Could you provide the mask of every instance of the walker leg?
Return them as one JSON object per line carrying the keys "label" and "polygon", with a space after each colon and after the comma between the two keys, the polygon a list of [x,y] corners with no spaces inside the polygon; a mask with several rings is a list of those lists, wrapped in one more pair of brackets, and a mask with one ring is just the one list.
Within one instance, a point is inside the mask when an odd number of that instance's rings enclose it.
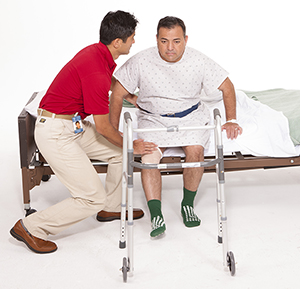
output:
{"label": "walker leg", "polygon": [[227,219],[225,207],[225,200],[224,187],[223,189],[224,184],[220,184],[220,192],[221,200],[220,198],[221,210],[222,234],[224,236],[222,237],[223,251],[223,263],[224,267],[228,267],[231,273],[231,277],[235,275],[235,261],[233,253],[228,251],[228,237],[227,228]]}
{"label": "walker leg", "polygon": [[220,191],[219,184],[217,184],[217,200],[216,198],[217,204],[217,213],[218,229],[218,243],[221,244],[222,244],[223,240],[222,239],[222,229],[221,212],[221,206],[220,195]]}
{"label": "walker leg", "polygon": [[119,248],[122,248],[120,249],[126,248],[126,237],[125,233],[126,227],[126,205],[127,199],[126,201],[127,189],[127,165],[128,161],[127,157],[127,125],[125,121],[123,126],[124,130],[123,139],[123,157],[122,178],[122,190],[121,211],[120,231],[120,235]]}
{"label": "walker leg", "polygon": [[[134,226],[133,217],[133,168],[129,163],[128,168],[128,219],[127,223],[128,229],[128,249],[127,247],[128,253],[128,268],[129,268],[128,272],[131,273],[133,272],[133,224]],[[129,160],[133,159],[133,149],[132,151],[128,150]]]}
{"label": "walker leg", "polygon": [[223,150],[222,137],[221,130],[220,117],[216,117],[215,120],[216,124],[215,131],[216,157],[219,159],[219,163],[216,165],[217,183],[217,201],[218,221],[219,225],[218,230],[218,242],[222,243],[223,251],[223,263],[224,267],[228,267],[233,277],[235,274],[235,261],[234,256],[232,252],[228,252],[227,224],[227,220],[225,202],[225,195],[224,191],[225,179],[225,170],[224,165]]}
{"label": "walker leg", "polygon": [[[133,166],[130,164],[133,160],[133,144],[132,133],[131,120],[127,116],[128,126],[126,126],[124,122],[123,147],[123,182],[122,184],[124,188],[126,183],[126,191],[125,188],[122,192],[122,210],[123,214],[122,221],[122,226],[121,231],[126,225],[126,193],[128,193],[128,217],[127,226],[128,230],[127,239],[127,254],[128,258],[124,257],[122,270],[123,276],[123,281],[127,283],[127,274],[133,272]],[[124,243],[125,241],[125,235],[124,237]],[[124,120],[126,117],[124,115]],[[125,126],[127,128],[125,131]]]}
{"label": "walker leg", "polygon": [[[123,267],[121,268],[123,275],[123,282],[127,282],[127,274],[133,272],[133,223],[134,225],[133,218],[133,168],[129,163],[128,168],[128,219],[127,224],[128,228],[127,241],[127,248],[128,258],[124,257],[123,260]],[[133,154],[133,152],[130,153]]]}
{"label": "walker leg", "polygon": [[[121,212],[120,231],[120,235],[119,248],[122,249],[126,248],[126,211],[127,203],[126,205],[127,186],[126,175],[126,171],[123,171],[122,182],[122,193]],[[124,157],[123,160],[124,162]]]}

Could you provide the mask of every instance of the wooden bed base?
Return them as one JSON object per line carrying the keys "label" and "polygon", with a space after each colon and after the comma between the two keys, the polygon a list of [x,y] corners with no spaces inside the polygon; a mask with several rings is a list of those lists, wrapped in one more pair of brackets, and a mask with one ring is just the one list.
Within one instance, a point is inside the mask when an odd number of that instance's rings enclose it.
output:
{"label": "wooden bed base", "polygon": [[[50,176],[54,174],[52,170],[38,150],[34,138],[35,118],[24,109],[23,109],[18,118],[19,136],[20,160],[22,174],[23,196],[24,209],[28,212],[30,211],[30,191],[36,186],[40,185],[41,181],[45,181],[49,180]],[[283,167],[300,166],[300,156],[296,157],[281,158],[261,157],[257,157],[250,155],[243,155],[239,152],[235,152],[232,156],[224,156],[225,172],[244,170],[281,168]],[[99,161],[91,161],[94,167],[98,173],[106,173],[107,168],[107,164]],[[161,162],[164,163],[177,162],[184,161],[184,158],[178,157],[164,157]],[[161,170],[161,174],[164,175],[181,174],[183,169],[174,169],[172,170]],[[215,172],[215,167],[205,168],[205,173],[210,172]],[[34,93],[28,102],[29,103],[36,97],[37,93]],[[135,168],[135,172],[141,171],[139,169]]]}

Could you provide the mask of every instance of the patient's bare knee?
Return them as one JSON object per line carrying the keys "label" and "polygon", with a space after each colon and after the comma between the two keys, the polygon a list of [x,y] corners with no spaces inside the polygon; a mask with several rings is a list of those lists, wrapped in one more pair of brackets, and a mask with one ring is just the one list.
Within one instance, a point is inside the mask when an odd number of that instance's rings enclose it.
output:
{"label": "patient's bare knee", "polygon": [[153,151],[153,153],[149,154],[142,155],[141,160],[142,158],[142,163],[145,164],[159,164],[162,157],[162,153],[160,149],[158,147],[157,150]]}

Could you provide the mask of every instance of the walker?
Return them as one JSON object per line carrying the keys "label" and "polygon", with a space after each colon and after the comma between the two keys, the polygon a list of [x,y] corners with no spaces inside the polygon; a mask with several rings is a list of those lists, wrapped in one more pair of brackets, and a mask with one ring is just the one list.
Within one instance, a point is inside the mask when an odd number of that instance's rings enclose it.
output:
{"label": "walker", "polygon": [[[119,248],[126,248],[126,236],[127,234],[127,257],[123,258],[122,266],[121,270],[123,275],[123,281],[127,283],[127,275],[130,274],[132,275],[134,270],[133,261],[133,180],[133,171],[134,167],[142,169],[164,169],[187,168],[216,166],[217,184],[217,203],[218,225],[218,242],[222,243],[223,251],[223,266],[228,269],[233,277],[235,274],[235,263],[234,254],[228,250],[227,231],[227,220],[225,204],[225,199],[224,186],[225,182],[224,165],[222,137],[221,120],[219,109],[214,109],[214,125],[206,126],[185,127],[171,126],[166,128],[142,129],[132,129],[132,120],[129,112],[124,112],[123,139],[123,163],[122,186],[121,220],[120,231],[120,237]],[[144,164],[134,161],[133,148],[133,132],[156,132],[160,131],[171,132],[175,132],[189,130],[202,130],[205,129],[213,129],[215,141],[215,158],[210,161],[201,162],[152,164]],[[128,210],[128,220],[126,225],[126,207]],[[128,204],[126,204],[126,196],[128,192]],[[126,227],[128,231],[126,234]]]}

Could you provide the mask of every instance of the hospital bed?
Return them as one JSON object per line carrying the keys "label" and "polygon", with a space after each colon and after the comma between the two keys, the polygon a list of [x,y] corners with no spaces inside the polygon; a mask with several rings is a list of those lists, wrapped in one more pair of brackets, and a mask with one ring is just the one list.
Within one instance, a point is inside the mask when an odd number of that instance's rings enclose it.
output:
{"label": "hospital bed", "polygon": [[[254,92],[244,91],[236,91],[237,99],[237,118],[244,131],[236,140],[228,140],[223,131],[223,135],[221,173],[243,170],[280,168],[300,165],[300,123],[299,119],[300,103],[300,91],[289,91],[281,89]],[[54,173],[38,149],[34,140],[34,130],[37,108],[40,101],[45,92],[39,92],[32,95],[27,104],[18,117],[20,153],[20,160],[22,173],[23,195],[24,208],[27,216],[36,211],[30,207],[30,191],[43,181],[47,181]],[[235,272],[235,263],[233,253],[227,249],[226,221],[227,217],[221,212],[225,210],[225,203],[220,196],[218,187],[218,211],[219,221],[218,242],[223,244],[223,265],[228,267],[233,276]],[[162,175],[182,174],[185,158],[183,151],[179,148],[167,148],[159,166]],[[220,180],[218,165],[216,149],[213,139],[205,150],[204,172],[216,172]],[[212,115],[211,120],[215,119],[213,112],[217,110],[220,117],[220,122],[224,122],[225,114],[222,98],[218,92],[214,95],[201,97],[206,103]],[[125,228],[127,227],[132,240],[132,226],[130,210],[132,203],[131,199],[128,221],[126,227],[124,208],[121,219],[121,229],[120,248],[126,247]],[[128,257],[123,257],[123,280],[127,281],[127,273],[133,271],[132,245],[128,245]],[[135,114],[136,107],[124,101],[122,116],[129,113],[134,132],[137,128],[137,122]],[[107,164],[96,160],[90,160],[98,173],[106,173]],[[138,156],[133,156],[132,167],[132,172],[139,172],[143,167]],[[126,123],[121,119],[120,131]],[[210,139],[216,138],[213,131]],[[92,117],[87,120],[92,121]],[[133,138],[138,137],[133,134]]]}
{"label": "hospital bed", "polygon": [[[237,140],[231,141],[223,136],[224,150],[224,172],[255,169],[266,169],[296,166],[300,165],[299,147],[300,141],[300,123],[299,119],[300,113],[300,91],[292,90],[275,89],[266,91],[252,92],[237,91],[237,112],[239,123],[243,128],[243,134]],[[34,131],[36,110],[44,92],[37,92],[32,95],[27,104],[18,117],[20,160],[22,175],[23,201],[26,215],[36,211],[30,207],[30,191],[43,181],[47,181],[54,173],[39,151],[34,140]],[[161,163],[184,162],[184,153],[177,148],[169,148],[165,153]],[[224,121],[224,110],[221,96],[217,93],[212,97],[203,96],[203,101],[205,101],[212,113],[214,108],[218,108]],[[107,163],[91,160],[97,173],[106,173]],[[123,113],[129,111],[133,119],[133,128],[136,128],[135,108],[128,104],[124,104]],[[161,175],[181,174],[183,168],[161,169]],[[213,140],[205,151],[205,158],[209,160],[214,156]],[[215,172],[215,166],[205,167],[205,172]],[[134,172],[139,172],[140,168],[134,168]],[[140,157],[136,156],[137,162]]]}

